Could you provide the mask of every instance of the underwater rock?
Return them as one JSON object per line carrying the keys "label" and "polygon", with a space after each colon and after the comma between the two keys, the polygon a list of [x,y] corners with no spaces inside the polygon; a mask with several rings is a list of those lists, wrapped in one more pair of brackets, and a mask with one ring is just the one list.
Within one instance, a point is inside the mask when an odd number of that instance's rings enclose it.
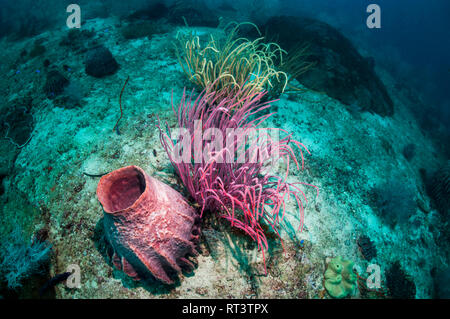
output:
{"label": "underwater rock", "polygon": [[137,10],[127,17],[126,19],[130,21],[135,20],[147,21],[150,20],[155,21],[161,19],[166,19],[170,22],[177,25],[185,25],[186,23],[190,26],[202,26],[217,27],[219,23],[218,17],[207,6],[204,1],[198,0],[194,2],[190,1],[180,0],[174,2],[171,6],[167,6],[162,2],[151,4],[141,9]]}
{"label": "underwater rock", "polygon": [[386,284],[389,290],[391,297],[395,299],[415,299],[416,291],[416,287],[414,281],[410,278],[406,274],[401,267],[399,262],[397,261],[390,267],[386,274]]}
{"label": "underwater rock", "polygon": [[260,27],[262,33],[267,35],[267,39],[274,39],[281,47],[289,52],[301,46],[308,45],[308,60],[318,64],[296,79],[308,88],[318,91],[323,91],[329,96],[338,100],[347,105],[354,103],[358,104],[364,110],[376,113],[382,116],[390,116],[394,113],[393,103],[384,85],[373,70],[373,59],[368,59],[361,56],[349,40],[343,36],[340,32],[331,26],[315,19],[282,16],[270,18],[265,24]]}
{"label": "underwater rock", "polygon": [[85,68],[85,72],[89,75],[100,78],[105,76],[114,74],[117,70],[119,66],[109,50],[103,46],[98,46],[93,48],[86,53]]}
{"label": "underwater rock", "polygon": [[61,46],[65,46],[69,47],[73,51],[78,53],[85,50],[88,42],[96,33],[92,30],[88,30],[84,29],[82,30],[75,28],[69,30],[61,40],[59,44]]}
{"label": "underwater rock", "polygon": [[357,243],[362,255],[365,259],[369,261],[377,256],[377,251],[374,245],[372,240],[368,237],[363,235],[358,238]]}
{"label": "underwater rock", "polygon": [[64,77],[61,73],[55,70],[50,70],[47,74],[46,82],[43,88],[44,91],[46,95],[50,100],[63,92],[65,87],[69,84],[69,80]]}
{"label": "underwater rock", "polygon": [[160,33],[161,29],[157,23],[150,21],[143,21],[141,22],[131,23],[125,26],[121,29],[122,36],[126,39],[135,39],[142,38],[146,37],[150,39],[155,33]]}
{"label": "underwater rock", "polygon": [[194,270],[194,264],[187,257],[199,255],[196,248],[200,230],[198,224],[199,218],[196,212],[187,202],[182,195],[169,186],[149,176],[140,168],[136,166],[129,166],[114,171],[102,177],[98,185],[97,196],[104,209],[104,226],[106,239],[113,249],[112,261],[117,268],[123,271],[135,280],[150,278],[149,274],[164,283],[172,285],[182,270],[190,271]]}
{"label": "underwater rock", "polygon": [[159,2],[157,3],[151,4],[146,7],[142,9],[140,9],[134,12],[130,15],[128,17],[129,20],[139,19],[146,20],[157,20],[161,18],[166,17],[169,11],[167,7],[164,3]]}
{"label": "underwater rock", "polygon": [[217,16],[207,6],[203,1],[198,1],[194,2],[190,1],[176,1],[169,9],[169,21],[174,24],[181,25],[185,25],[186,23],[190,26],[196,26],[217,27],[219,24],[219,20]]}
{"label": "underwater rock", "polygon": [[353,267],[354,263],[349,260],[345,260],[339,256],[334,258],[329,262],[326,270],[324,275],[325,279],[324,285],[327,291],[331,297],[336,298],[343,298],[350,295],[353,295],[355,289],[357,285],[357,277],[353,271]]}

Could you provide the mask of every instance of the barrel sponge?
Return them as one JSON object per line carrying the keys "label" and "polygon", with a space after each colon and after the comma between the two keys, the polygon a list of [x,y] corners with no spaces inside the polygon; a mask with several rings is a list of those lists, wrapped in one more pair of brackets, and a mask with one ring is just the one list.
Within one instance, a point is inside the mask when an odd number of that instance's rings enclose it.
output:
{"label": "barrel sponge", "polygon": [[357,284],[357,276],[353,271],[353,267],[354,263],[352,261],[343,259],[339,256],[334,258],[328,263],[327,268],[324,275],[325,279],[324,285],[327,291],[331,297],[336,298],[343,298],[349,295],[353,295],[355,288]]}

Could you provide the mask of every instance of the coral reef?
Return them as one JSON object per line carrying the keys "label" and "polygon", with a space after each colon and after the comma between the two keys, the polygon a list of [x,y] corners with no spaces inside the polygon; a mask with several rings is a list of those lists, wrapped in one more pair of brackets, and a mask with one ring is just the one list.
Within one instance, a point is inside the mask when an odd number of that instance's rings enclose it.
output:
{"label": "coral reef", "polygon": [[324,284],[325,287],[330,296],[334,298],[342,298],[353,295],[356,287],[357,287],[357,277],[353,270],[354,263],[352,261],[343,259],[339,256],[330,260],[327,266],[324,276],[325,279]]}
{"label": "coral reef", "polygon": [[[172,137],[169,127],[167,133],[160,127],[161,141],[176,171],[190,194],[200,206],[202,212],[207,211],[215,212],[230,222],[232,226],[241,229],[255,241],[262,252],[265,263],[264,251],[268,249],[268,242],[262,226],[266,223],[279,236],[278,230],[285,214],[285,200],[291,197],[298,205],[300,220],[299,230],[303,228],[304,208],[302,201],[308,201],[300,186],[315,186],[305,183],[290,183],[286,181],[289,174],[289,164],[291,159],[299,170],[299,166],[293,149],[294,145],[299,148],[301,156],[301,168],[305,167],[302,148],[309,152],[304,145],[293,139],[291,134],[275,128],[264,128],[260,125],[273,114],[260,115],[271,106],[268,102],[261,102],[266,92],[256,93],[251,86],[238,91],[233,95],[229,95],[223,90],[219,93],[212,91],[213,83],[205,89],[195,101],[193,97],[183,96],[178,108],[171,105],[178,120],[178,127],[187,129],[187,133]],[[221,132],[220,137],[214,133],[215,144],[203,139],[199,144],[192,138],[185,136],[197,136],[211,127]],[[278,161],[286,162],[286,170],[283,177],[271,173],[270,166]],[[188,151],[186,160],[180,159],[178,153],[181,144]],[[288,134],[284,137],[270,135],[274,132]],[[196,157],[195,164],[191,160],[191,154]],[[197,127],[199,120],[202,125]],[[209,154],[206,158],[201,155]]]}
{"label": "coral reef", "polygon": [[198,217],[196,212],[186,201],[183,196],[167,185],[147,175],[141,168],[134,166],[128,166],[112,172],[102,177],[97,187],[97,196],[105,211],[104,222],[105,236],[113,251],[112,261],[116,267],[124,272],[135,280],[144,280],[151,279],[150,274],[155,278],[166,284],[173,284],[182,270],[191,271],[195,268],[188,256],[197,256],[196,243],[199,237]]}
{"label": "coral reef", "polygon": [[295,79],[299,80],[303,74],[307,72],[316,65],[317,62],[309,61],[310,58],[309,45],[297,45],[299,46],[290,49],[289,52],[285,51],[285,56],[277,62],[278,68],[287,75],[288,79],[287,84],[283,81],[278,81],[281,79],[277,78],[272,80],[272,91],[277,98],[281,93],[285,92],[289,89],[295,91],[301,91],[301,89],[297,87],[292,85],[291,82]]}
{"label": "coral reef", "polygon": [[107,48],[102,45],[90,49],[86,54],[85,65],[85,70],[86,74],[99,78],[109,75],[111,75],[115,73],[119,67],[118,63]]}
{"label": "coral reef", "polygon": [[[202,218],[202,235],[195,274],[171,285],[136,282],[113,266],[108,255],[113,250],[107,242],[102,211],[94,195],[100,176],[133,162],[153,176],[186,193],[194,204],[188,185],[184,187],[177,175],[159,140],[158,118],[172,128],[178,126],[178,117],[173,116],[170,103],[178,110],[184,87],[189,84],[174,54],[173,42],[180,33],[198,35],[203,48],[211,33],[217,41],[227,40],[221,28],[189,27],[180,19],[181,26],[170,25],[167,13],[147,12],[148,19],[171,28],[151,37],[127,41],[121,34],[122,27],[132,22],[138,24],[143,21],[121,18],[130,13],[129,2],[108,1],[107,7],[117,13],[104,19],[93,15],[90,2],[82,7],[82,29],[69,31],[61,19],[57,26],[35,37],[12,42],[10,37],[3,39],[0,87],[2,88],[0,122],[1,137],[9,137],[0,144],[0,177],[3,181],[4,193],[0,198],[0,237],[6,240],[16,224],[22,225],[27,240],[33,234],[52,243],[52,257],[43,274],[36,274],[22,281],[22,287],[14,291],[8,289],[5,278],[0,286],[0,295],[4,298],[39,298],[39,290],[51,278],[67,271],[67,266],[76,262],[82,271],[79,289],[69,289],[64,285],[56,285],[47,290],[44,297],[65,299],[110,298],[144,299],[189,298],[317,298],[323,296],[324,256],[343,256],[354,261],[361,276],[368,263],[358,249],[357,236],[363,234],[373,240],[377,250],[377,258],[370,260],[381,266],[382,284],[392,261],[402,260],[403,270],[415,280],[417,298],[445,297],[445,271],[448,264],[448,225],[423,193],[418,168],[425,168],[433,173],[447,158],[439,148],[446,146],[444,133],[437,146],[427,131],[422,130],[410,109],[421,90],[412,90],[408,95],[398,90],[396,84],[408,85],[382,64],[378,55],[376,70],[395,102],[395,117],[383,117],[364,111],[365,106],[356,101],[348,107],[325,92],[306,89],[294,79],[270,106],[249,117],[249,121],[277,110],[259,128],[280,128],[281,137],[290,136],[290,143],[300,163],[300,153],[291,141],[296,137],[306,144],[314,160],[305,162],[304,170],[296,172],[290,160],[290,173],[285,180],[286,161],[269,174],[300,187],[304,181],[325,188],[315,199],[315,188],[302,187],[306,197],[303,232],[296,231],[302,220],[295,197],[287,195],[278,215],[279,226],[275,232],[264,218],[253,219],[252,203],[258,202],[247,196],[250,211],[235,207],[234,219],[252,226],[259,222],[269,245],[265,252],[267,272],[264,276],[263,258],[256,241],[223,217],[229,216],[219,208],[205,209]],[[386,219],[379,218],[380,210],[367,196],[373,186],[383,188],[394,177],[413,191],[419,206],[407,223],[399,223],[393,228],[387,227],[393,217],[386,209]],[[115,75],[100,80],[85,73],[84,59],[86,50],[101,42],[122,66]],[[304,56],[298,43],[288,48],[282,64],[274,61],[276,71],[285,71],[291,80],[301,64],[295,63],[296,47],[301,61],[314,62],[314,56]],[[41,89],[51,68],[60,71],[70,82],[55,99],[49,100]],[[131,90],[126,89],[119,135],[111,131],[119,117],[120,91],[128,75],[132,81]],[[364,280],[359,280],[358,298],[384,298],[384,289],[364,292]],[[45,39],[46,54],[30,59],[29,53],[37,39]],[[403,146],[413,142],[417,147],[413,160],[407,161],[402,153]],[[265,173],[252,175],[257,170],[247,165],[240,170],[244,176],[262,180]],[[210,162],[204,164],[206,175],[215,178],[213,169],[227,166]],[[365,50],[357,33],[351,36],[356,48]],[[228,2],[241,14],[243,3]],[[267,218],[274,216],[273,206],[266,205]],[[222,197],[235,191],[230,187],[217,194]],[[194,104],[200,90],[196,87],[189,106]],[[226,16],[223,25],[228,21],[249,21]],[[239,111],[241,106],[237,100],[231,114]],[[290,84],[303,90],[288,92]],[[222,101],[220,96],[211,104],[213,108]],[[270,91],[260,101],[273,99]],[[85,37],[84,30],[92,30],[92,37]],[[265,38],[264,42],[278,42],[277,38]],[[421,107],[424,113],[430,112],[425,102]],[[202,187],[215,186],[202,179]],[[221,174],[231,180],[228,168]],[[329,76],[328,70],[319,69],[325,78]],[[260,10],[262,1],[251,1]],[[373,61],[366,59],[367,67],[373,68]],[[276,78],[271,78],[271,85],[277,87]],[[254,38],[238,33],[251,42]],[[155,277],[142,266],[142,272]],[[395,185],[386,191],[397,192]],[[422,86],[424,77],[416,77]],[[70,38],[79,43],[71,46]],[[67,15],[62,7],[60,17]],[[23,99],[28,94],[33,100]]]}
{"label": "coral reef", "polygon": [[[206,44],[201,43],[199,37],[192,34],[178,34],[177,54],[180,65],[190,81],[197,85],[200,89],[204,89],[208,86],[219,94],[226,92],[230,95],[234,95],[237,91],[244,92],[259,92],[272,88],[271,81],[276,81],[281,87],[279,91],[283,92],[287,82],[287,75],[282,71],[276,69],[275,62],[282,60],[283,50],[275,43],[263,43],[263,36],[253,41],[238,36],[239,29],[242,25],[249,24],[255,27],[259,35],[260,33],[256,26],[250,23],[231,23],[224,27],[226,40],[212,36]],[[246,90],[249,86],[252,90]]]}

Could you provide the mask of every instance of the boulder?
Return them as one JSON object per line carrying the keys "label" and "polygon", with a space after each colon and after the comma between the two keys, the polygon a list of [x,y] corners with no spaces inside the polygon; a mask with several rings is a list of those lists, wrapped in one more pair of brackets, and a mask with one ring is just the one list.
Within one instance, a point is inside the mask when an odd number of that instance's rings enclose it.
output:
{"label": "boulder", "polygon": [[119,66],[109,49],[101,45],[89,50],[86,54],[85,66],[85,70],[86,74],[99,78],[109,75],[113,74],[118,70]]}
{"label": "boulder", "polygon": [[310,89],[321,91],[347,105],[357,104],[363,111],[369,111],[384,116],[392,116],[394,111],[393,103],[384,85],[374,71],[374,59],[361,56],[349,40],[333,27],[323,22],[309,18],[280,16],[270,18],[264,25],[260,26],[262,34],[266,34],[267,38],[277,42],[283,48],[289,52],[308,44],[309,60],[317,64],[307,72],[301,75],[297,80]]}

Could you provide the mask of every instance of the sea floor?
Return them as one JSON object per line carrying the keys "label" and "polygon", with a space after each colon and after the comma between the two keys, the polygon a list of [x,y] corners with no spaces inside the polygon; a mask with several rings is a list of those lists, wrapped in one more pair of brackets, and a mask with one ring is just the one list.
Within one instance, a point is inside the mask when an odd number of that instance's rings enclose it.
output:
{"label": "sea floor", "polygon": [[[303,232],[298,232],[299,218],[295,203],[288,202],[286,222],[281,233],[285,249],[273,236],[267,259],[267,276],[260,254],[251,240],[230,228],[225,221],[209,216],[204,217],[199,263],[193,274],[184,276],[175,287],[166,287],[158,284],[146,286],[134,282],[120,271],[115,270],[102,252],[101,235],[102,208],[96,197],[97,178],[83,174],[102,174],[127,165],[138,165],[148,173],[182,191],[160,142],[156,117],[175,126],[171,105],[171,97],[177,104],[185,88],[192,88],[182,71],[171,47],[178,29],[146,39],[124,40],[119,31],[119,22],[115,18],[88,20],[84,28],[96,30],[95,38],[109,48],[120,65],[119,71],[114,75],[100,79],[85,75],[83,56],[59,45],[60,39],[67,30],[63,28],[39,35],[47,49],[45,56],[61,68],[65,64],[71,68],[63,73],[84,95],[80,107],[68,108],[46,98],[42,91],[44,72],[35,72],[42,69],[43,56],[32,58],[18,66],[15,62],[24,47],[30,47],[36,39],[28,39],[23,42],[0,42],[1,74],[0,85],[5,106],[15,98],[32,94],[35,125],[31,139],[25,147],[17,149],[5,138],[0,143],[2,165],[10,170],[9,176],[4,179],[5,191],[1,198],[1,226],[3,234],[19,223],[30,235],[43,228],[48,229],[48,240],[52,243],[51,276],[64,272],[71,263],[79,265],[81,272],[81,287],[72,289],[59,284],[56,288],[56,298],[325,298],[323,281],[327,258],[338,256],[352,260],[360,274],[364,275],[369,264],[379,264],[383,283],[385,271],[397,259],[416,283],[416,298],[431,298],[433,291],[431,270],[446,263],[448,252],[439,245],[438,213],[432,209],[418,169],[435,167],[439,159],[432,142],[424,136],[408,108],[409,99],[393,87],[395,82],[387,70],[377,69],[395,103],[395,116],[383,118],[375,114],[350,112],[346,106],[322,93],[310,91],[283,94],[273,105],[278,113],[265,124],[289,130],[312,154],[305,157],[305,170],[291,173],[290,181],[300,181],[316,185],[320,190],[318,196],[313,188],[305,188],[307,199]],[[382,220],[370,199],[371,189],[394,179],[403,181],[414,189],[417,208],[406,222],[391,226]],[[373,239],[378,256],[369,262],[363,258],[356,241],[363,234]],[[128,75],[129,80],[122,97],[123,117],[120,122],[118,135],[113,128],[120,114],[118,97]],[[416,156],[409,162],[402,153],[403,147],[411,142],[418,148]],[[207,33],[207,28],[192,28],[198,32]],[[354,297],[366,297],[357,292]]]}

